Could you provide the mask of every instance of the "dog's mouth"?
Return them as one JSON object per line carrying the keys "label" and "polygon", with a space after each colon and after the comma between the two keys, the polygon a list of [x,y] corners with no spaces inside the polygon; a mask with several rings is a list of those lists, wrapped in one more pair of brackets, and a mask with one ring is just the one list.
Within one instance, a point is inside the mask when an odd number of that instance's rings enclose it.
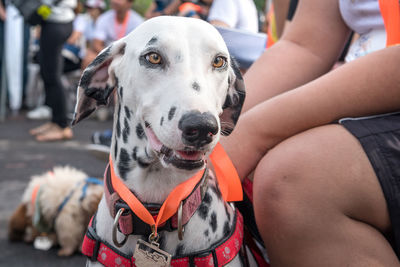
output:
{"label": "dog's mouth", "polygon": [[145,123],[146,127],[145,128],[145,132],[148,138],[150,145],[155,152],[160,155],[161,160],[166,164],[171,164],[177,168],[182,169],[191,170],[201,168],[205,163],[205,151],[187,149],[183,150],[174,150],[164,145],[157,137],[149,124]]}

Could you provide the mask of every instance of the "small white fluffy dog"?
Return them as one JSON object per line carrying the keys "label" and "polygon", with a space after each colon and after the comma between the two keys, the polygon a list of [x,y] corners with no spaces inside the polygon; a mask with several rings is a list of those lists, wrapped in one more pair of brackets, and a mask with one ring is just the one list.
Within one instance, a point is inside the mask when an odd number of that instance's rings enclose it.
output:
{"label": "small white fluffy dog", "polygon": [[95,212],[103,193],[103,187],[100,180],[93,178],[88,179],[88,175],[83,172],[71,167],[56,167],[52,170],[40,175],[33,176],[23,194],[21,203],[17,208],[10,219],[9,224],[9,240],[31,242],[39,235],[45,233],[62,247],[58,252],[58,256],[70,256],[80,247],[86,228],[91,217]]}

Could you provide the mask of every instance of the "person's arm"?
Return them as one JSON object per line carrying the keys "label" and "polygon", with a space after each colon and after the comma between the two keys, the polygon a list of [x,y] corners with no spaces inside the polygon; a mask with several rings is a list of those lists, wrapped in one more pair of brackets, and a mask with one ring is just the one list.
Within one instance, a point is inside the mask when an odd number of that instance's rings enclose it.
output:
{"label": "person's arm", "polygon": [[238,10],[236,10],[236,5],[230,0],[226,1],[222,0],[214,0],[210,8],[207,20],[213,25],[223,27],[232,28],[236,25],[238,18]]}
{"label": "person's arm", "polygon": [[[379,88],[389,87],[385,84],[379,84],[378,79],[370,83],[366,82],[372,77],[384,73],[384,68],[379,68],[379,64],[390,67],[384,63],[386,59],[378,54],[382,54],[392,59],[388,52],[395,54],[396,48],[380,52],[333,71],[317,80],[317,78],[330,71],[341,51],[350,32],[341,17],[337,0],[318,1],[304,0],[299,3],[293,22],[280,41],[267,50],[249,69],[244,77],[246,88],[246,98],[242,114],[234,131],[228,138],[222,138],[221,142],[237,168],[242,179],[252,171],[267,151],[283,140],[297,133],[313,127],[327,123],[344,116],[353,116],[388,111],[395,107],[381,101],[381,111],[363,101],[358,100],[364,96],[371,97],[369,90],[384,97]],[[393,76],[398,70],[390,70]],[[376,100],[375,96],[370,99],[372,103]],[[392,95],[386,100],[393,101]],[[383,77],[388,78],[387,73]],[[366,88],[363,84],[371,87]],[[386,83],[390,81],[384,79]]]}
{"label": "person's arm", "polygon": [[105,47],[104,41],[103,41],[99,39],[94,39],[92,40],[91,49],[97,54],[102,51]]}
{"label": "person's arm", "polygon": [[391,112],[400,110],[400,69],[398,64],[400,60],[400,46],[395,46],[372,53],[345,65],[305,85],[277,96],[260,104],[246,113],[240,118],[236,128],[230,136],[221,141],[237,169],[240,177],[244,178],[256,167],[260,159],[272,148],[277,144],[293,135],[312,128],[330,123],[344,117],[356,117]]}
{"label": "person's arm", "polygon": [[215,26],[230,28],[232,27],[226,23],[220,20],[214,19],[208,22],[211,22],[209,23]]}
{"label": "person's arm", "polygon": [[1,1],[0,2],[0,20],[5,21],[6,19],[6,12],[4,7]]}
{"label": "person's arm", "polygon": [[95,23],[95,27],[93,35],[94,37],[92,41],[91,40],[90,50],[91,50],[96,54],[97,54],[102,51],[105,47],[105,41],[107,37],[107,33],[106,30],[108,21],[107,20],[107,13],[103,13],[96,21]]}
{"label": "person's arm", "polygon": [[278,38],[280,38],[281,37],[284,30],[286,24],[290,1],[291,0],[273,0],[274,11],[275,17],[276,29]]}
{"label": "person's arm", "polygon": [[165,9],[164,8],[163,15],[173,15],[178,12],[179,8],[179,7],[182,2],[181,0],[176,0],[172,1]]}
{"label": "person's arm", "polygon": [[246,99],[243,112],[263,101],[281,93],[299,86],[314,79],[330,70],[338,57],[349,35],[350,31],[342,19],[340,14],[337,0],[330,0],[318,1],[304,0],[299,2],[295,16],[291,25],[279,41],[270,48],[266,49],[264,53],[250,68],[244,77],[246,86]]}
{"label": "person's arm", "polygon": [[77,31],[73,31],[69,38],[68,38],[66,42],[69,44],[74,45],[79,41],[82,36],[82,32]]}

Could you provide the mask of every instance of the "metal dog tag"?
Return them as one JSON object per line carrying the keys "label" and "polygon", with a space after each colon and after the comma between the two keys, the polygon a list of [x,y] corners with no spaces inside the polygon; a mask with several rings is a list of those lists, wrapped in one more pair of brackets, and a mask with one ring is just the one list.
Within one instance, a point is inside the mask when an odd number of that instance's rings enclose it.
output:
{"label": "metal dog tag", "polygon": [[137,242],[137,243],[133,257],[135,258],[135,265],[139,267],[166,267],[170,266],[171,259],[171,255],[164,251],[159,248],[159,244],[155,242],[149,243],[140,239]]}

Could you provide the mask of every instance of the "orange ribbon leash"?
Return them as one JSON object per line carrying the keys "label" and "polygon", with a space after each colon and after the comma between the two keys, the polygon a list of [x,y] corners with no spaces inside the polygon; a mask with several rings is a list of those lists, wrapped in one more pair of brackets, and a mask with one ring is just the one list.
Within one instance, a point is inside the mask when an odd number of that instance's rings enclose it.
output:
{"label": "orange ribbon leash", "polygon": [[[31,200],[31,206],[34,214],[35,207],[36,201],[36,200],[38,193],[39,190],[43,183],[40,183],[35,185],[32,191]],[[52,176],[53,177],[54,177],[54,173],[53,171],[49,171],[48,174]]]}
{"label": "orange ribbon leash", "polygon": [[[155,221],[153,217],[140,201],[116,175],[114,169],[111,154],[109,159],[110,165],[111,181],[114,189],[136,215],[143,221],[151,226],[154,232],[154,236],[157,236],[157,229],[159,225],[165,222],[176,213],[182,200],[186,199],[204,175],[205,170],[200,171],[190,178],[173,189],[162,205]],[[240,201],[243,197],[241,183],[237,172],[221,144],[218,143],[214,149],[210,156],[211,161],[214,167],[221,193],[225,201]]]}
{"label": "orange ribbon leash", "polygon": [[210,155],[211,162],[214,167],[214,169],[219,186],[222,195],[224,200],[228,202],[237,201],[241,201],[243,198],[243,194],[241,182],[237,172],[233,164],[220,143],[217,143],[213,151]]}
{"label": "orange ribbon leash", "polygon": [[35,185],[32,191],[31,200],[31,206],[34,214],[35,205],[38,192],[41,185],[42,184],[38,184],[36,185]]}
{"label": "orange ribbon leash", "polygon": [[386,30],[387,36],[387,40],[386,44],[388,47],[393,45],[400,44],[400,7],[399,0],[379,0],[379,5],[384,22]]}
{"label": "orange ribbon leash", "polygon": [[157,236],[157,226],[165,222],[177,212],[180,202],[188,196],[201,179],[205,170],[203,170],[197,173],[192,177],[186,181],[180,184],[175,188],[171,192],[160,208],[159,213],[155,221],[151,214],[137,198],[116,175],[114,171],[112,160],[110,154],[110,158],[111,178],[112,184],[115,190],[119,195],[127,204],[136,215],[143,221],[150,225],[154,231],[154,235]]}

